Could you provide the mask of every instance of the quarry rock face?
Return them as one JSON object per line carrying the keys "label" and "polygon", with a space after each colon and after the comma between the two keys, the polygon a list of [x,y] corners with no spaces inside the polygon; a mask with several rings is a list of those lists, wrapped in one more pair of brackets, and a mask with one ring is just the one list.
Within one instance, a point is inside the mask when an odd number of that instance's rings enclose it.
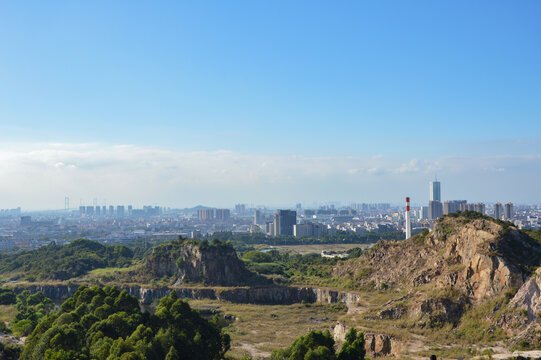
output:
{"label": "quarry rock face", "polygon": [[198,244],[183,242],[173,242],[156,248],[146,260],[142,271],[143,275],[151,278],[174,277],[174,285],[179,286],[188,283],[200,283],[208,285],[233,286],[240,286],[265,281],[245,268],[244,263],[240,260],[232,246],[222,243],[218,245]]}
{"label": "quarry rock face", "polygon": [[392,286],[399,288],[414,289],[429,285],[435,289],[442,288],[453,288],[463,293],[474,303],[500,295],[512,289],[520,288],[526,279],[525,268],[533,265],[541,259],[541,247],[528,241],[528,237],[512,227],[508,228],[486,219],[469,220],[460,218],[444,218],[435,224],[434,231],[424,236],[420,234],[404,241],[381,241],[365,256],[335,268],[334,275],[338,276],[351,275],[363,285],[373,284],[377,288]]}

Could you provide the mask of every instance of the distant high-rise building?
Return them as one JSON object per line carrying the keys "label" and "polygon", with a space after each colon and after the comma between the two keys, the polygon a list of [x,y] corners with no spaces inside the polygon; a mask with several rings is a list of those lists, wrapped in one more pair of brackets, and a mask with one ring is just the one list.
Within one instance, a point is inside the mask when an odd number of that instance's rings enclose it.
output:
{"label": "distant high-rise building", "polygon": [[216,219],[221,221],[225,221],[229,220],[230,216],[230,210],[228,209],[216,209]]}
{"label": "distant high-rise building", "polygon": [[288,210],[279,210],[276,218],[275,216],[275,222],[278,218],[278,222],[275,225],[275,230],[279,230],[275,235],[293,235],[293,227],[296,223],[296,211]]}
{"label": "distant high-rise building", "polygon": [[435,220],[439,218],[443,215],[443,207],[441,201],[431,200],[429,203],[428,210],[429,214],[429,220]]}
{"label": "distant high-rise building", "polygon": [[510,220],[514,218],[514,207],[512,203],[509,202],[505,204],[504,209],[504,216],[505,220]]}
{"label": "distant high-rise building", "polygon": [[245,204],[236,204],[235,207],[235,212],[240,215],[243,215],[245,213],[246,209],[246,208]]}
{"label": "distant high-rise building", "polygon": [[266,222],[263,221],[265,220],[263,215],[262,215],[261,211],[256,209],[254,212],[254,225],[262,225]]}
{"label": "distant high-rise building", "polygon": [[116,208],[116,213],[117,217],[124,217],[125,213],[125,207],[122,205],[118,205]]}
{"label": "distant high-rise building", "polygon": [[115,213],[115,209],[113,205],[111,205],[110,204],[109,209],[108,215],[113,216]]}
{"label": "distant high-rise building", "polygon": [[106,215],[107,211],[107,207],[105,206],[106,205],[102,206],[102,215]]}
{"label": "distant high-rise building", "polygon": [[20,225],[23,226],[27,226],[31,225],[32,221],[31,220],[31,216],[21,216],[20,219]]}
{"label": "distant high-rise building", "polygon": [[95,209],[95,215],[100,216],[101,214],[101,208],[100,206],[96,206]]}
{"label": "distant high-rise building", "polygon": [[127,209],[128,213],[128,216],[131,216],[133,211],[133,207],[132,205],[128,205]]}
{"label": "distant high-rise building", "polygon": [[422,206],[421,209],[421,217],[420,215],[421,220],[425,220],[429,219],[429,210],[428,206]]}
{"label": "distant high-rise building", "polygon": [[198,212],[198,219],[201,220],[210,220],[214,219],[214,209],[199,209]]}
{"label": "distant high-rise building", "polygon": [[274,227],[274,221],[268,221],[270,222],[266,222],[265,230],[266,230],[267,235],[271,236],[275,236]]}
{"label": "distant high-rise building", "polygon": [[86,214],[89,215],[93,215],[94,213],[94,206],[86,206]]}
{"label": "distant high-rise building", "polygon": [[502,219],[503,213],[503,206],[500,202],[496,202],[493,207],[494,213],[494,218],[497,219]]}
{"label": "distant high-rise building", "polygon": [[441,186],[439,181],[435,180],[435,181],[430,182],[430,201],[437,201],[441,202]]}
{"label": "distant high-rise building", "polygon": [[79,210],[80,215],[82,215],[86,214],[86,210],[85,206],[81,206],[80,205]]}

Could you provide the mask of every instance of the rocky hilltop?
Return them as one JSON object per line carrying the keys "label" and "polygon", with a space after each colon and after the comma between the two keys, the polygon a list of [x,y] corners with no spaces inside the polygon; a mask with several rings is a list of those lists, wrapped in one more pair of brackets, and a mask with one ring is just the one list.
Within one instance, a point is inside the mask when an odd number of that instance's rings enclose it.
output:
{"label": "rocky hilltop", "polygon": [[466,216],[447,216],[436,222],[433,231],[416,235],[405,241],[380,241],[369,251],[357,259],[340,264],[334,270],[334,276],[352,276],[359,288],[384,290],[402,295],[380,306],[376,315],[371,314],[372,318],[393,320],[407,318],[414,321],[421,327],[437,327],[449,323],[458,327],[464,314],[487,304],[492,306],[482,320],[507,330],[508,336],[516,336],[527,328],[539,329],[541,315],[540,270],[534,271],[541,263],[541,245],[509,223],[495,220],[479,214],[466,214]]}
{"label": "rocky hilltop", "polygon": [[360,283],[366,286],[372,285],[378,288],[388,287],[421,288],[426,285],[436,288],[453,288],[461,292],[473,303],[522,287],[532,269],[541,263],[541,246],[526,235],[507,223],[493,221],[487,218],[470,219],[465,217],[445,217],[436,223],[432,232],[417,235],[405,241],[380,241],[365,255],[356,260],[337,267],[334,271],[335,275],[342,276],[352,273]]}
{"label": "rocky hilltop", "polygon": [[263,284],[268,281],[246,269],[243,262],[239,259],[233,247],[229,244],[215,240],[210,243],[206,241],[199,242],[192,240],[179,240],[156,247],[146,259],[144,264],[137,272],[138,276],[146,280],[167,278],[171,279],[171,283],[176,286],[197,283],[208,285],[231,286],[237,286]]}

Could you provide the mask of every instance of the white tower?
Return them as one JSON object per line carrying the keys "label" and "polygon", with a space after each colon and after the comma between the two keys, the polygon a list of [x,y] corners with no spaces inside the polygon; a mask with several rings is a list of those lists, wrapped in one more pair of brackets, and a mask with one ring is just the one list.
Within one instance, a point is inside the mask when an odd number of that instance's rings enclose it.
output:
{"label": "white tower", "polygon": [[408,197],[406,197],[406,214],[405,212],[406,218],[406,239],[409,239],[411,236],[411,226],[410,207],[410,198]]}

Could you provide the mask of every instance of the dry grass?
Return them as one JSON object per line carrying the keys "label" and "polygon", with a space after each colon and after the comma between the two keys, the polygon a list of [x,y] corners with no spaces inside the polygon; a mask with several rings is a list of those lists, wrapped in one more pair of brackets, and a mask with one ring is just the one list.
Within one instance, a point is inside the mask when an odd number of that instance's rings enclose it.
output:
{"label": "dry grass", "polygon": [[204,300],[189,300],[190,305],[195,308],[203,309],[207,306],[214,306],[225,315],[233,315],[237,319],[224,329],[230,334],[232,341],[232,348],[228,354],[232,358],[239,358],[250,353],[252,357],[257,358],[268,357],[272,351],[288,346],[298,337],[305,334],[311,330],[322,330],[329,329],[335,325],[339,317],[345,314],[345,310],[331,305],[313,304],[273,305],[234,304],[222,301]]}

